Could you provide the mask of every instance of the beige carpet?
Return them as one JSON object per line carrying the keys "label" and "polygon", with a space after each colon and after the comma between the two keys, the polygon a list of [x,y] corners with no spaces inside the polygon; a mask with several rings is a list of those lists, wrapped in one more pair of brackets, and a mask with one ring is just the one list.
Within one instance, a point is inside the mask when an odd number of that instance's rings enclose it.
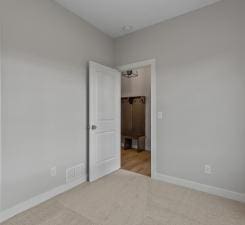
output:
{"label": "beige carpet", "polygon": [[90,184],[86,183],[45,203],[23,213],[2,224],[3,225],[245,225],[245,205],[240,203],[184,188],[169,184],[151,180],[147,177],[122,170],[115,173]]}

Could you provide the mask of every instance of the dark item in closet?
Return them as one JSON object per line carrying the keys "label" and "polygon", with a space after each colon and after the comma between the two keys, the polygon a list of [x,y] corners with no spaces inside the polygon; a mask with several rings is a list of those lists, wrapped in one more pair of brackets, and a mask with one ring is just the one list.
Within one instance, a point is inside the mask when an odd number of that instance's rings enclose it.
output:
{"label": "dark item in closet", "polygon": [[124,149],[131,149],[132,147],[132,140],[137,140],[137,147],[138,151],[145,150],[145,103],[146,99],[145,96],[138,96],[136,97],[125,97],[121,99],[121,130],[122,138],[124,145]]}
{"label": "dark item in closet", "polygon": [[132,139],[128,138],[125,137],[124,140],[124,147],[125,151],[127,149],[132,149]]}

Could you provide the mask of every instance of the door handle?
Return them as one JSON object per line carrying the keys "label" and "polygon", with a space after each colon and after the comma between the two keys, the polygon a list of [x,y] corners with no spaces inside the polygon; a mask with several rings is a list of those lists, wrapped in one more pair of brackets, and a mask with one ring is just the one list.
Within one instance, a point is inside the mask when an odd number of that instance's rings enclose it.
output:
{"label": "door handle", "polygon": [[97,128],[97,126],[96,125],[92,125],[91,128],[92,130],[96,130]]}

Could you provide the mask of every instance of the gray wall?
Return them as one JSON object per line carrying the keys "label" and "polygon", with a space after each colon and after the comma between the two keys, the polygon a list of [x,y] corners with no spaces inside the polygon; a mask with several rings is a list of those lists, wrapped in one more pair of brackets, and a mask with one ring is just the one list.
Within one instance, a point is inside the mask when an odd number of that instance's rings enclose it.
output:
{"label": "gray wall", "polygon": [[[2,78],[3,122],[3,145],[2,176],[3,180],[2,193],[2,208],[6,209],[18,203],[65,183],[65,168],[81,163],[86,163],[86,85],[87,63],[90,59],[110,66],[114,65],[114,44],[113,40],[50,0],[0,0],[0,20],[2,28],[2,52],[3,58],[2,62],[3,70]],[[51,177],[49,169],[57,165],[57,177]]]}
{"label": "gray wall", "polygon": [[[143,96],[147,97],[146,98],[145,113],[145,136],[146,134],[145,146],[146,150],[151,150],[151,67],[149,66],[145,66],[147,67],[138,68],[137,71],[139,75],[138,77],[132,78],[130,79],[122,76],[121,87],[121,93],[122,97]],[[133,145],[137,147],[137,144],[135,139]]]}
{"label": "gray wall", "polygon": [[[164,111],[164,119],[157,122],[157,172],[163,174],[186,179],[238,192],[245,193],[245,100],[245,12],[245,0],[226,0],[213,5],[191,13],[156,25],[117,39],[116,44],[116,51],[117,65],[122,65],[146,59],[156,58],[157,68],[157,111]],[[213,175],[204,175],[204,164],[210,164],[213,168]]]}
{"label": "gray wall", "polygon": [[[79,163],[86,163],[86,86],[87,60],[93,60],[110,66],[114,65],[113,59],[116,53],[117,65],[121,65],[150,58],[157,58],[157,109],[164,112],[164,120],[157,122],[157,172],[223,188],[245,193],[245,150],[245,97],[245,27],[244,0],[225,0],[217,4],[117,39],[115,50],[113,40],[58,5],[49,0],[0,0],[0,7],[2,74],[3,159],[1,163],[3,183],[2,188],[3,205],[4,209],[65,183],[65,169]],[[204,164],[212,164],[213,174],[208,176],[203,173]],[[57,166],[57,177],[50,178],[49,170],[52,166]]]}

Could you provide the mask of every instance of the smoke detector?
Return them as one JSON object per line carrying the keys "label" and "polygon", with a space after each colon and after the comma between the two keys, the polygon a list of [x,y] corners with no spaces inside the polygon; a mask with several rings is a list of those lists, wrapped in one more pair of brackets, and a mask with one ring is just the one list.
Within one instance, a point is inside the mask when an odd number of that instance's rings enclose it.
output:
{"label": "smoke detector", "polygon": [[125,32],[131,31],[133,28],[134,27],[130,25],[126,25],[122,27],[122,30]]}

